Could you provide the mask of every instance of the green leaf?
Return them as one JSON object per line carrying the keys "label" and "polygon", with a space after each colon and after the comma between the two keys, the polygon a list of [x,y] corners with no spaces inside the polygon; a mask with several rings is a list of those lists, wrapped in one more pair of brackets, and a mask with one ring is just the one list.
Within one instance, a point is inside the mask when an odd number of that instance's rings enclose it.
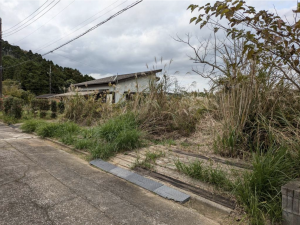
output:
{"label": "green leaf", "polygon": [[191,23],[197,19],[197,17],[194,17],[190,19],[190,23]]}

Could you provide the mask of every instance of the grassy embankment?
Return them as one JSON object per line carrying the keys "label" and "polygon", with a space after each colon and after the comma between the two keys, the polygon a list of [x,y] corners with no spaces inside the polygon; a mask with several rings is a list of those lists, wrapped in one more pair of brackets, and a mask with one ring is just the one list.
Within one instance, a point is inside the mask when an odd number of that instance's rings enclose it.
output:
{"label": "grassy embankment", "polygon": [[125,114],[111,119],[102,125],[89,128],[81,127],[77,124],[73,122],[62,122],[58,123],[54,122],[46,122],[43,120],[29,120],[24,122],[20,128],[25,132],[35,132],[42,137],[46,137],[55,138],[68,145],[71,145],[78,149],[84,150],[90,152],[93,158],[98,158],[107,159],[119,151],[130,150],[140,147],[143,143],[142,138],[142,133],[138,128],[137,123],[133,114]]}

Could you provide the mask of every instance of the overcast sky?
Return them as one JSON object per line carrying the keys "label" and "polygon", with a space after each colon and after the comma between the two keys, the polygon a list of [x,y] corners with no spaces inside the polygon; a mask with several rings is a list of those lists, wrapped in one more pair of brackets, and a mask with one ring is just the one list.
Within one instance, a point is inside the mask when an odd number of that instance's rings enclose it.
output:
{"label": "overcast sky", "polygon": [[[208,38],[211,33],[208,29],[199,30],[199,26],[188,24],[192,14],[185,9],[191,4],[197,4],[202,5],[212,1],[206,0],[196,1],[164,1],[144,0],[144,1],[77,40],[45,57],[62,66],[76,68],[83,74],[88,74],[97,79],[107,75],[137,72],[148,70],[146,64],[150,67],[161,68],[171,60],[173,61],[168,71],[169,75],[174,75],[178,80],[180,85],[187,87],[195,81],[197,85],[191,88],[202,90],[208,87],[208,81],[189,71],[195,64],[186,57],[192,53],[188,46],[173,40],[176,35],[183,37],[187,32],[201,39]],[[39,0],[0,0],[0,15],[2,19],[3,39],[26,50],[31,50],[35,53],[42,54],[51,50],[85,31],[135,1],[127,0],[96,1],[90,0]],[[272,1],[245,1],[250,5],[254,6],[258,9],[266,9],[273,10],[274,6],[280,15],[290,17],[292,13],[292,9],[296,8],[296,0]],[[50,6],[32,20],[38,19],[25,28],[14,34],[14,30],[23,23],[11,28],[23,20],[45,3],[41,10],[48,5]],[[36,19],[48,10],[51,6],[55,6],[41,18]],[[162,56],[164,65],[159,62]],[[154,58],[158,59],[156,64]]]}

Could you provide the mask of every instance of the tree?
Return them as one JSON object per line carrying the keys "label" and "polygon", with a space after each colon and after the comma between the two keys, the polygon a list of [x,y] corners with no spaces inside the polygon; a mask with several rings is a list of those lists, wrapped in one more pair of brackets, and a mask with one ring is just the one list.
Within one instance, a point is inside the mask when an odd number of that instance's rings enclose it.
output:
{"label": "tree", "polygon": [[[300,91],[300,70],[299,66],[300,54],[300,22],[295,16],[292,24],[286,20],[284,21],[279,15],[264,10],[256,11],[254,7],[246,5],[245,1],[239,0],[234,1],[230,0],[226,0],[224,1],[217,1],[213,6],[209,3],[204,6],[194,5],[193,4],[188,7],[192,12],[197,9],[201,13],[196,17],[192,17],[190,23],[200,24],[200,29],[208,25],[214,26],[214,31],[224,30],[232,39],[239,40],[245,40],[242,46],[242,52],[248,60],[252,60],[267,67],[275,68],[282,73],[282,79],[286,80],[291,83]],[[237,67],[236,61],[227,65],[233,69]],[[220,21],[225,18],[228,22],[228,26],[224,26]]]}
{"label": "tree", "polygon": [[[7,42],[3,41],[3,46],[4,52],[9,52],[9,54],[4,55],[3,60],[3,68],[4,66],[3,74],[4,80],[11,79],[17,81],[21,83],[21,87],[25,90],[29,90],[38,95],[41,94],[49,93],[49,75],[48,75],[50,64],[52,69],[51,85],[51,89],[52,93],[60,93],[64,89],[69,87],[69,82],[65,82],[71,79],[73,83],[78,83],[87,81],[95,79],[87,75],[83,76],[78,70],[70,68],[66,68],[56,65],[51,61],[46,60],[42,58],[42,56],[36,53],[34,54],[29,50],[28,52],[21,49],[20,47],[11,45]],[[18,66],[13,66],[18,64]]]}

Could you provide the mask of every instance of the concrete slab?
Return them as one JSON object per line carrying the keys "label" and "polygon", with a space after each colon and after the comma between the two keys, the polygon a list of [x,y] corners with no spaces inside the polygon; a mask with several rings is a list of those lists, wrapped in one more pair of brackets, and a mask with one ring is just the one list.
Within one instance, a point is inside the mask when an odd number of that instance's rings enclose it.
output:
{"label": "concrete slab", "polygon": [[127,177],[126,180],[130,181],[130,182],[135,184],[146,189],[150,191],[153,191],[158,188],[164,185],[160,183],[144,177],[138,174],[134,173],[133,174]]}
{"label": "concrete slab", "polygon": [[173,200],[178,202],[183,203],[189,200],[190,198],[190,196],[184,193],[169,187],[168,187],[164,185],[153,191],[153,192],[165,198]]}
{"label": "concrete slab", "polygon": [[116,166],[107,162],[104,161],[100,159],[98,159],[90,161],[90,164],[95,166],[103,170],[108,172],[113,169],[117,167]]}
{"label": "concrete slab", "polygon": [[118,167],[115,168],[111,170],[110,169],[110,173],[114,174],[115,175],[124,179],[127,179],[127,177],[133,174],[134,174],[134,173],[125,169]]}
{"label": "concrete slab", "polygon": [[172,188],[166,186],[161,183],[155,181],[130,171],[116,166],[110,163],[104,161],[100,159],[96,159],[91,161],[90,164],[124,179],[141,187],[157,194],[161,196],[162,197],[173,200],[177,202],[183,203],[189,200],[190,196],[184,193]]}

